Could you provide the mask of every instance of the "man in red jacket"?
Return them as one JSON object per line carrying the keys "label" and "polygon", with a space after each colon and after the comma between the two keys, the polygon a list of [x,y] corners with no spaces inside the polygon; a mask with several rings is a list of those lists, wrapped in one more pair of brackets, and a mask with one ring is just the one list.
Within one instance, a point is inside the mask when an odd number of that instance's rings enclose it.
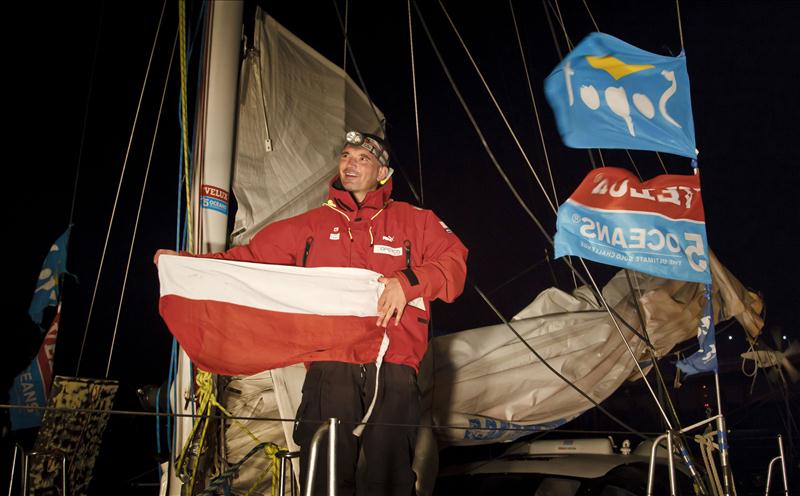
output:
{"label": "man in red jacket", "polygon": [[[327,360],[309,364],[294,436],[301,449],[301,475],[308,473],[307,455],[311,439],[320,422],[332,417],[340,419],[345,427],[337,439],[337,480],[340,494],[413,495],[415,476],[411,469],[417,428],[386,426],[380,424],[418,425],[420,418],[420,400],[416,377],[420,362],[427,348],[427,328],[430,315],[430,302],[436,298],[451,302],[462,292],[465,280],[467,248],[433,212],[390,199],[392,186],[388,151],[383,141],[377,136],[350,131],[339,158],[339,173],[331,182],[328,201],[322,206],[295,217],[270,224],[256,234],[249,244],[206,256],[244,261],[312,267],[355,267],[369,269],[384,275],[378,280],[386,286],[378,302],[376,325],[385,327],[383,366],[376,367],[376,357],[358,349],[345,350]],[[322,494],[327,480],[327,467],[321,462],[316,469],[314,494]],[[372,403],[374,407],[361,437],[351,433],[353,426],[364,418]],[[159,249],[154,260],[161,254],[174,252]]]}

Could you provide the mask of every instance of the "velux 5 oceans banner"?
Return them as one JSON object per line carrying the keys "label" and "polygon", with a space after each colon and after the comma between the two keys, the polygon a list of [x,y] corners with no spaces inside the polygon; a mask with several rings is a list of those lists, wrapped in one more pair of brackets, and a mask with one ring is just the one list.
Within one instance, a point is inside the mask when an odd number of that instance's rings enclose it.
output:
{"label": "velux 5 oceans banner", "polygon": [[555,250],[556,257],[572,255],[661,277],[703,283],[711,283],[704,215],[698,175],[662,175],[641,183],[633,174],[621,168],[605,167],[591,171],[576,190],[558,210]]}

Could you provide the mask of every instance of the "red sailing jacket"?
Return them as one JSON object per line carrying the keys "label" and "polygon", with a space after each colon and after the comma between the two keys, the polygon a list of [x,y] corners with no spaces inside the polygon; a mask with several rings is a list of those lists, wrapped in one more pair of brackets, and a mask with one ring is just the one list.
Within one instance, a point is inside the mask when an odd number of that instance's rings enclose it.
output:
{"label": "red sailing jacket", "polygon": [[[465,281],[467,249],[458,238],[433,212],[390,199],[392,187],[391,178],[385,185],[367,194],[360,207],[350,193],[338,187],[338,175],[331,184],[327,203],[306,213],[270,224],[257,233],[247,245],[235,247],[225,252],[203,255],[207,257],[262,263],[316,267],[346,267],[365,268],[399,280],[408,302],[399,325],[395,326],[393,319],[387,328],[390,344],[384,358],[387,362],[407,365],[417,369],[427,347],[427,328],[430,315],[430,301],[436,299],[451,302],[462,293]],[[375,360],[375,354],[349,350],[349,352],[329,359],[354,363],[368,363]]]}

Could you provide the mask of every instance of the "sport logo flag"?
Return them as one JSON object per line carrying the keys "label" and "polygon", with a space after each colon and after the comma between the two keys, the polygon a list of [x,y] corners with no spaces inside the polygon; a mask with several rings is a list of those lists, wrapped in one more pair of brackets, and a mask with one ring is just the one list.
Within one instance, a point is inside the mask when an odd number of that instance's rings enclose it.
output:
{"label": "sport logo flag", "polygon": [[689,83],[685,56],[671,57],[649,53],[604,33],[592,33],[574,48],[549,75],[545,82],[545,94],[554,112],[561,137],[566,145],[575,148],[612,148],[662,151],[692,158],[697,158],[691,104]]}
{"label": "sport logo flag", "polygon": [[160,289],[160,314],[190,359],[203,370],[225,375],[251,375],[262,371],[302,362],[326,360],[360,363],[373,362],[377,358],[385,330],[376,325],[378,299],[383,285],[377,282],[380,274],[365,269],[345,268],[307,268],[189,257],[162,255],[158,262]]}
{"label": "sport logo flag", "polygon": [[685,359],[677,361],[677,367],[687,375],[718,370],[717,355],[715,340],[715,332],[712,309],[712,299],[711,286],[706,284],[706,296],[705,315],[702,317],[698,326],[697,336],[699,344],[699,350]]}
{"label": "sport logo flag", "polygon": [[643,183],[627,170],[605,166],[591,171],[571,196],[558,210],[555,249],[556,257],[572,255],[661,277],[703,283],[711,284],[704,216],[698,175],[661,175]]}

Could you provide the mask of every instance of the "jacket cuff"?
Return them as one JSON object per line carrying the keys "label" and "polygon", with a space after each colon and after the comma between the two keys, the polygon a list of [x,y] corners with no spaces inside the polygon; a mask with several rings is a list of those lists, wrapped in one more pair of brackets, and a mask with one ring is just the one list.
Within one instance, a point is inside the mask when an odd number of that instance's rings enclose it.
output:
{"label": "jacket cuff", "polygon": [[407,268],[393,273],[400,283],[404,293],[407,302],[411,301],[421,296],[423,292],[423,287],[418,278],[411,268]]}

